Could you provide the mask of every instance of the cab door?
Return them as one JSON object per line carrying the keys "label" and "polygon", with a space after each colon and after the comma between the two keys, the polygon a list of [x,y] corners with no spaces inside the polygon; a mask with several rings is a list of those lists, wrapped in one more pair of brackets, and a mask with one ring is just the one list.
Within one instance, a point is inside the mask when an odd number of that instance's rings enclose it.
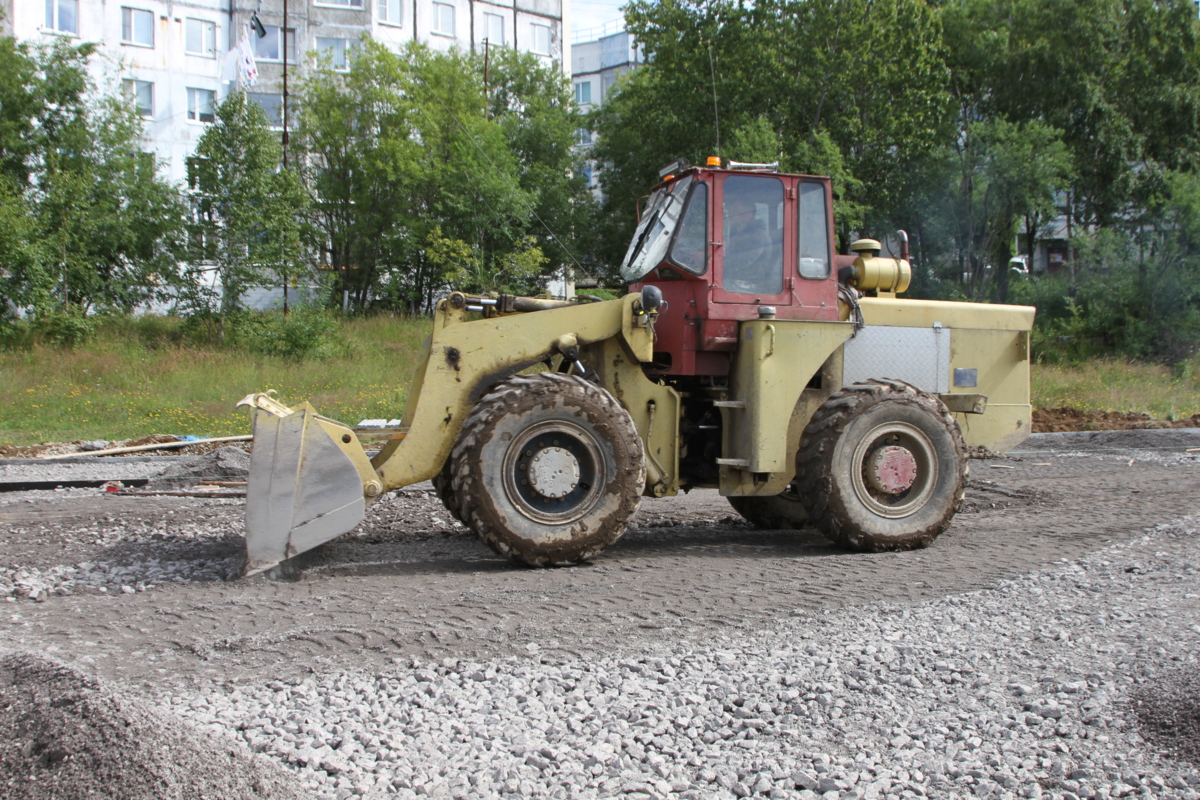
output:
{"label": "cab door", "polygon": [[718,176],[713,231],[714,268],[713,300],[717,303],[747,305],[746,311],[729,309],[739,318],[756,317],[758,305],[786,306],[790,304],[790,277],[794,271],[795,214],[789,212],[794,206],[794,179],[771,174],[733,173]]}

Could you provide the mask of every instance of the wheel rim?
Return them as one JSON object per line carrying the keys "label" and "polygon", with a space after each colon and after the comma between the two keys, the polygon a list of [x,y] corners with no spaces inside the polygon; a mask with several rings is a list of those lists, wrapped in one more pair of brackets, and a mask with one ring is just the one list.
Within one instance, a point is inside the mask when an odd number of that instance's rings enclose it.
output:
{"label": "wheel rim", "polygon": [[601,496],[603,488],[604,460],[595,438],[581,426],[565,420],[553,420],[531,426],[515,438],[506,450],[502,470],[506,494],[516,509],[530,519],[544,523],[559,525],[572,523],[583,517],[594,507]]}
{"label": "wheel rim", "polygon": [[889,422],[876,427],[861,439],[854,452],[851,475],[854,491],[861,502],[874,513],[892,519],[910,516],[923,508],[933,493],[938,478],[938,462],[935,448],[930,438],[916,426],[902,422]]}

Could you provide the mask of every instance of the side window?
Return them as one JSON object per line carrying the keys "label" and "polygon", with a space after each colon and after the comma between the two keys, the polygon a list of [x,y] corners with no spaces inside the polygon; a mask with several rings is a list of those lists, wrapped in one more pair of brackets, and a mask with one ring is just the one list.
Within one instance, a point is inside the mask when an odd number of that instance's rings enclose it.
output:
{"label": "side window", "polygon": [[708,189],[706,183],[700,182],[693,187],[682,222],[671,248],[669,258],[673,263],[694,274],[702,274],[707,270],[708,212]]}
{"label": "side window", "polygon": [[807,279],[826,279],[830,274],[829,251],[829,229],[826,208],[826,197],[824,184],[805,182],[800,185],[799,220],[799,254],[798,267],[800,276]]}
{"label": "side window", "polygon": [[765,295],[774,295],[783,291],[783,224],[784,190],[783,183],[779,179],[735,174],[724,181],[723,217],[724,225],[722,287],[729,292]]}

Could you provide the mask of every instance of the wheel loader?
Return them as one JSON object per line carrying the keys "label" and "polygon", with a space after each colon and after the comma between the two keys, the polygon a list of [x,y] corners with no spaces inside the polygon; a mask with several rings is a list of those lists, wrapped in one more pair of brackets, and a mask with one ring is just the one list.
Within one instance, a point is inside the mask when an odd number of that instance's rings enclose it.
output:
{"label": "wheel loader", "polygon": [[289,408],[263,392],[242,399],[253,411],[254,436],[246,513],[246,574],[260,573],[355,528],[369,504],[385,492],[430,479],[446,508],[500,555],[529,566],[565,565],[590,560],[622,536],[642,497],[662,498],[699,488],[716,488],[747,521],[766,529],[814,527],[845,548],[866,552],[924,547],[948,527],[965,494],[968,446],[1004,453],[1030,434],[1029,344],[1034,308],[901,298],[912,277],[905,232],[894,233],[895,257],[876,240],[856,240],[849,254],[836,254],[830,178],[782,173],[773,166],[711,160],[703,168],[680,161],[665,168],[647,200],[620,270],[631,291],[620,299],[590,302],[451,292],[437,303],[430,336],[424,341],[400,426],[370,458],[352,427],[320,415],[306,402]]}

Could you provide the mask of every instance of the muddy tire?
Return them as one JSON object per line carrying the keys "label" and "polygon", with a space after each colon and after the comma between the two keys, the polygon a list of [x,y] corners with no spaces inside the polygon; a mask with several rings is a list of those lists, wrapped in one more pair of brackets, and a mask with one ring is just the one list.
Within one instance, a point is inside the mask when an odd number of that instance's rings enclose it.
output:
{"label": "muddy tire", "polygon": [[448,457],[441,470],[431,480],[437,496],[451,516],[459,522],[465,524],[462,518],[457,499],[453,486],[452,471],[452,457]]}
{"label": "muddy tire", "polygon": [[793,483],[780,495],[763,497],[755,496],[730,496],[726,498],[734,510],[750,523],[761,529],[772,530],[795,530],[812,525],[808,515]]}
{"label": "muddy tire", "polygon": [[466,420],[451,457],[454,491],[463,521],[497,553],[529,566],[565,565],[588,560],[618,539],[638,507],[646,478],[642,443],[630,415],[609,392],[576,376],[550,372],[510,378],[484,397]]}
{"label": "muddy tire", "polygon": [[841,546],[858,551],[908,550],[927,546],[948,527],[964,498],[968,468],[965,448],[958,425],[944,404],[937,398],[901,381],[881,380],[852,385],[832,395],[813,416],[803,434],[797,458],[797,480],[800,496],[815,526]]}

